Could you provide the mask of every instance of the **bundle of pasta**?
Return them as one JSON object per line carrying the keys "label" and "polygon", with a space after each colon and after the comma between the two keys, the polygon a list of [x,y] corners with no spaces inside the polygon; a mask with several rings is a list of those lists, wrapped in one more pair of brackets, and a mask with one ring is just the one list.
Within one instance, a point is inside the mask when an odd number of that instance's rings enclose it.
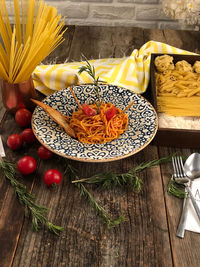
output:
{"label": "bundle of pasta", "polygon": [[64,20],[57,14],[57,10],[55,7],[49,6],[41,0],[13,0],[13,8],[9,5],[14,18],[14,25],[11,24],[8,14],[9,9],[7,8],[5,0],[0,0],[0,32],[2,40],[0,44],[0,78],[12,83],[18,83],[28,80],[36,66],[58,46],[63,40],[63,34]]}
{"label": "bundle of pasta", "polygon": [[163,112],[169,115],[176,116],[200,116],[200,72],[200,61],[196,61],[193,66],[184,60],[178,61],[175,65],[173,62],[173,57],[168,55],[165,55],[156,57],[155,64],[157,71],[155,74],[156,86],[157,101],[158,111],[162,113]]}

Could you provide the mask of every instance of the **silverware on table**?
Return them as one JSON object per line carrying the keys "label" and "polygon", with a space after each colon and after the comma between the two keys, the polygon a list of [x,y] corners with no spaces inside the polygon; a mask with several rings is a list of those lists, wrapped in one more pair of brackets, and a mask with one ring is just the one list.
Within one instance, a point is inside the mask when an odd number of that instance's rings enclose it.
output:
{"label": "silverware on table", "polygon": [[[185,229],[186,221],[188,212],[189,204],[189,199],[191,199],[193,205],[198,216],[198,217],[200,221],[200,209],[193,195],[190,187],[191,187],[192,180],[198,178],[187,171],[191,171],[191,162],[193,162],[192,158],[194,158],[191,154],[186,161],[184,166],[183,167],[183,162],[181,157],[174,157],[173,156],[172,161],[174,172],[174,178],[177,183],[184,184],[186,192],[189,194],[190,198],[188,197],[185,199],[181,216],[176,235],[179,237],[183,238]],[[195,170],[196,170],[196,166],[195,165]],[[194,168],[192,168],[193,172]]]}

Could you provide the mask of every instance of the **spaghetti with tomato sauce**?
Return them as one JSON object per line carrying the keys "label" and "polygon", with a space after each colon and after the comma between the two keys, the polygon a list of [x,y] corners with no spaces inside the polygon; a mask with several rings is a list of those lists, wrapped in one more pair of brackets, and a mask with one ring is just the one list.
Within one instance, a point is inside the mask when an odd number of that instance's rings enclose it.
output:
{"label": "spaghetti with tomato sauce", "polygon": [[96,143],[97,144],[109,142],[115,139],[119,138],[120,135],[124,133],[127,128],[128,124],[128,115],[120,109],[116,107],[111,103],[101,103],[99,110],[97,111],[97,104],[86,105],[73,112],[72,116],[69,120],[69,125],[75,132],[77,139],[81,142],[85,143],[92,144]]}

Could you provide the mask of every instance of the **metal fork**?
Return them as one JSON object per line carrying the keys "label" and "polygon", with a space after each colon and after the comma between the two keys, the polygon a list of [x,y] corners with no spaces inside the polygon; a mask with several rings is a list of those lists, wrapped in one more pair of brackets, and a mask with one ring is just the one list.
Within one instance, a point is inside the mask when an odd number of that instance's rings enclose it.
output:
{"label": "metal fork", "polygon": [[[184,171],[183,160],[182,162],[182,157],[176,156],[178,157],[172,157],[172,162],[174,173],[173,175],[174,179],[177,183],[184,184],[186,192],[190,195],[191,200],[197,214],[200,220],[200,210],[192,193],[190,188],[191,184],[190,180],[189,179],[186,175]],[[183,238],[184,236],[184,234],[186,222],[188,212],[189,204],[189,197],[187,197],[184,201],[183,209],[182,212],[176,235],[179,237]]]}
{"label": "metal fork", "polygon": [[173,175],[174,180],[178,183],[183,184],[187,183],[189,182],[189,178],[186,175],[184,171],[184,169],[182,157],[178,156],[174,157],[172,157],[172,162],[174,174]]}

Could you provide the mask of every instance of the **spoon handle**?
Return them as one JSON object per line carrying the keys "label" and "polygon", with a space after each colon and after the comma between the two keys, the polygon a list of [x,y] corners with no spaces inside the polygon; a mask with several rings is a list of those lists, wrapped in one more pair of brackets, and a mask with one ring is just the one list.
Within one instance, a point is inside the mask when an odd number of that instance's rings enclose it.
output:
{"label": "spoon handle", "polygon": [[196,212],[199,219],[200,221],[200,209],[194,197],[190,188],[191,187],[187,187],[187,190],[189,194],[194,208]]}
{"label": "spoon handle", "polygon": [[185,228],[187,217],[189,206],[189,198],[190,200],[191,199],[193,206],[196,212],[199,219],[200,221],[200,209],[193,195],[190,187],[188,186],[186,186],[186,189],[188,193],[190,196],[190,198],[189,197],[186,198],[182,213],[179,224],[176,234],[178,237],[183,238],[184,236]]}
{"label": "spoon handle", "polygon": [[177,230],[176,235],[177,237],[184,238],[185,228],[187,217],[188,212],[189,208],[189,200],[188,196],[185,200],[185,201],[182,212],[181,216]]}

